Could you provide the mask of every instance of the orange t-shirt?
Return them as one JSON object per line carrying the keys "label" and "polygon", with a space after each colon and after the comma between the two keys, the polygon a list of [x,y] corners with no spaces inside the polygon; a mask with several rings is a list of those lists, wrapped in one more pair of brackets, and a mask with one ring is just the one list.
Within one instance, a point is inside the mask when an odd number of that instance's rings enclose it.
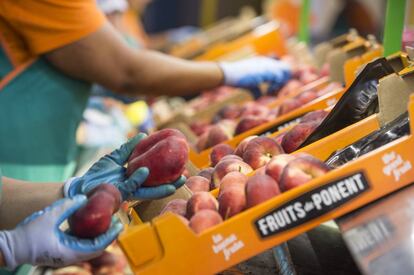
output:
{"label": "orange t-shirt", "polygon": [[0,40],[1,46],[9,57],[15,67],[35,57],[52,50],[74,42],[96,31],[103,25],[106,20],[105,16],[98,8],[95,0],[0,0]]}

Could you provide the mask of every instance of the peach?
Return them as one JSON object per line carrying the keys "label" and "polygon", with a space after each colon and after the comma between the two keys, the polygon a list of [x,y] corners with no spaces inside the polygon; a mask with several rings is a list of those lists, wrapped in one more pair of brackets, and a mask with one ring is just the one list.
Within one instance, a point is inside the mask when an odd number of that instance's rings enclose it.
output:
{"label": "peach", "polygon": [[258,175],[256,174],[248,179],[246,186],[246,202],[247,208],[249,208],[259,204],[280,194],[280,190],[277,182],[271,177],[267,175]]}
{"label": "peach", "polygon": [[222,158],[219,162],[227,160],[238,160],[243,161],[242,158],[236,155],[232,154],[228,155],[227,155]]}
{"label": "peach", "polygon": [[186,213],[186,217],[190,219],[195,213],[203,209],[206,209],[217,210],[218,204],[216,199],[213,195],[208,192],[197,192],[188,200],[187,205]]}
{"label": "peach", "polygon": [[105,267],[106,268],[110,268],[116,266],[117,260],[116,255],[107,251],[103,251],[103,253],[97,257],[90,260],[87,262],[91,265],[94,270],[98,270]]}
{"label": "peach", "polygon": [[197,142],[195,146],[198,151],[202,151],[207,148],[207,141],[208,135],[208,131],[204,132],[197,140]]}
{"label": "peach", "polygon": [[285,152],[289,153],[293,152],[298,149],[303,142],[309,137],[318,126],[320,124],[312,122],[307,122],[309,123],[301,123],[295,126],[290,130],[289,130],[283,138],[282,142],[282,146]]}
{"label": "peach", "polygon": [[149,175],[143,185],[144,186],[156,186],[172,182],[180,177],[184,170],[188,160],[189,148],[186,140],[175,136],[171,136],[158,142],[147,151],[135,158],[129,161],[126,173],[127,176],[131,176],[139,167],[147,167],[150,171]]}
{"label": "peach", "polygon": [[226,159],[228,160],[220,161],[216,166],[213,174],[213,178],[212,183],[214,188],[218,188],[220,185],[221,179],[226,175],[231,172],[236,171],[240,172],[244,174],[248,174],[254,170],[246,163],[245,162],[233,159]]}
{"label": "peach", "polygon": [[185,183],[188,188],[194,193],[202,191],[208,192],[210,189],[210,180],[207,179],[207,178],[200,176],[191,176],[193,177],[189,177]]}
{"label": "peach", "polygon": [[273,138],[280,146],[282,143],[282,141],[284,137],[286,134],[286,132],[283,132],[274,137]]}
{"label": "peach", "polygon": [[226,132],[224,128],[219,125],[213,125],[209,130],[207,136],[207,140],[205,146],[205,148],[209,148],[213,146],[221,143],[231,138],[231,135]]}
{"label": "peach", "polygon": [[312,82],[318,79],[320,77],[316,74],[311,72],[306,71],[300,75],[300,80],[303,84],[307,84]]}
{"label": "peach", "polygon": [[289,80],[280,90],[277,94],[277,95],[279,98],[288,96],[290,95],[297,90],[303,85],[299,80],[293,79],[291,80]]}
{"label": "peach", "polygon": [[306,104],[311,101],[317,98],[317,93],[311,90],[310,91],[306,91],[297,96],[297,97],[295,98],[299,100],[302,105]]}
{"label": "peach", "polygon": [[217,211],[212,210],[208,209],[204,209],[196,213],[190,220],[189,225],[192,230],[196,233],[199,234],[208,229],[214,226],[223,222],[223,221],[221,217]]}
{"label": "peach", "polygon": [[178,130],[169,128],[167,128],[156,132],[141,140],[136,146],[130,156],[128,162],[132,161],[132,160],[141,155],[150,149],[159,142],[169,137],[176,136],[174,137],[180,138],[186,141],[186,137]]}
{"label": "peach", "polygon": [[160,215],[161,215],[167,212],[171,212],[181,216],[185,216],[186,214],[187,205],[187,201],[183,199],[176,199],[169,201],[165,206],[160,213]]}
{"label": "peach", "polygon": [[211,152],[210,155],[210,161],[212,166],[215,166],[224,156],[228,155],[233,154],[234,151],[232,147],[226,144],[218,144],[213,147]]}
{"label": "peach", "polygon": [[322,89],[318,91],[318,96],[321,96],[334,91],[337,90],[339,90],[343,88],[342,84],[337,82],[333,82],[331,83]]}
{"label": "peach", "polygon": [[234,184],[234,185],[228,187],[219,194],[218,198],[219,204],[219,208],[218,210],[223,219],[225,220],[243,211],[246,207],[246,197],[245,186],[243,185]]}
{"label": "peach", "polygon": [[329,113],[330,112],[328,112],[324,110],[317,110],[308,113],[302,117],[300,121],[301,123],[314,122],[320,122],[324,120]]}
{"label": "peach", "polygon": [[190,123],[190,128],[194,133],[195,135],[200,136],[207,131],[210,126],[209,123],[201,121],[202,122],[197,121]]}
{"label": "peach", "polygon": [[256,137],[257,137],[257,135],[253,135],[248,137],[247,137],[240,142],[237,147],[234,153],[238,156],[241,157],[243,156],[244,151],[245,147],[248,143],[248,142]]}
{"label": "peach", "polygon": [[214,119],[214,121],[217,121],[223,119],[236,119],[239,117],[240,117],[241,110],[241,106],[234,104],[230,104],[232,105],[227,105],[225,106],[221,109],[219,111],[216,115]]}
{"label": "peach", "polygon": [[259,168],[257,170],[256,168],[255,174],[258,175],[262,175],[266,174],[266,166],[263,166]]}
{"label": "peach", "polygon": [[236,127],[235,134],[236,135],[240,134],[256,127],[265,123],[269,122],[269,120],[267,118],[263,117],[252,116],[248,116],[240,120]]}
{"label": "peach", "polygon": [[265,173],[271,177],[277,182],[281,181],[280,180],[280,177],[282,173],[284,168],[291,160],[295,159],[295,156],[287,154],[281,154],[272,158],[266,166],[265,169]]}
{"label": "peach", "polygon": [[179,219],[187,226],[189,226],[189,220],[183,216],[179,215],[178,214]]}
{"label": "peach", "polygon": [[87,194],[88,198],[89,198],[95,194],[97,192],[106,192],[111,194],[114,199],[114,214],[120,208],[122,201],[121,193],[120,192],[118,188],[111,184],[105,183],[99,185],[93,189]]}
{"label": "peach", "polygon": [[263,117],[267,116],[269,112],[269,108],[266,108],[268,107],[262,105],[255,102],[248,102],[243,105],[240,117],[254,116]]}
{"label": "peach", "polygon": [[273,156],[284,153],[283,150],[279,144],[273,139],[268,137],[261,136],[255,138],[248,142],[245,148],[243,155],[243,160],[248,164],[254,169],[258,169],[260,167],[264,166]]}
{"label": "peach", "polygon": [[269,105],[267,104],[271,103],[276,100],[276,96],[272,96],[266,95],[267,96],[262,96],[257,99],[256,102],[257,104],[264,105]]}
{"label": "peach", "polygon": [[111,222],[111,216],[118,210],[115,209],[116,203],[113,195],[108,192],[102,191],[98,191],[88,198],[88,202],[82,207],[77,210],[68,220],[69,225],[71,233],[75,236],[82,238],[94,238],[102,234],[108,230],[110,226]]}
{"label": "peach", "polygon": [[293,98],[289,98],[285,100],[284,101],[280,106],[279,111],[279,116],[286,114],[302,106],[302,104],[299,99]]}
{"label": "peach", "polygon": [[283,192],[304,184],[308,182],[313,179],[323,175],[329,171],[330,169],[326,164],[317,159],[313,157],[304,156],[300,156],[295,159],[289,162],[284,169],[279,181],[280,188]]}
{"label": "peach", "polygon": [[214,170],[214,168],[213,167],[210,167],[206,168],[200,171],[197,175],[205,178],[210,181],[211,181]]}
{"label": "peach", "polygon": [[233,171],[235,172],[231,172],[226,175],[225,175],[221,181],[219,193],[223,192],[226,189],[235,185],[242,185],[242,187],[244,187],[248,179],[248,177],[244,174],[237,171]]}

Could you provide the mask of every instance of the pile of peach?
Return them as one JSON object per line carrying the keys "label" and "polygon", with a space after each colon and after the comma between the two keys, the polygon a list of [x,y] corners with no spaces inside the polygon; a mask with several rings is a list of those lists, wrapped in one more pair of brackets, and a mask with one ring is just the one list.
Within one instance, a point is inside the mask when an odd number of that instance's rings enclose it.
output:
{"label": "pile of peach", "polygon": [[[200,121],[194,122],[189,126],[198,137],[197,143],[195,145],[196,149],[201,151],[219,144],[253,128],[273,120],[280,116],[288,113],[327,93],[337,89],[341,86],[335,82],[328,85],[323,89],[318,91],[311,90],[305,91],[293,97],[288,97],[303,85],[297,80],[291,80],[280,90],[277,97],[273,96],[266,96],[254,101],[244,103],[239,105],[235,104],[230,104],[222,108],[214,117],[211,121]],[[270,108],[266,105],[279,97],[287,97],[280,106],[274,108]]]}
{"label": "pile of peach", "polygon": [[188,179],[187,186],[194,191],[208,191],[218,187],[216,183],[226,174],[231,171],[238,171],[247,174],[254,170],[261,168],[275,155],[294,152],[319,125],[329,113],[323,110],[311,112],[302,117],[298,125],[287,131],[273,138],[261,136],[250,136],[242,141],[235,150],[226,144],[219,144],[214,146],[210,154],[210,159],[212,167],[203,170],[199,172],[206,175],[210,174],[212,180],[201,184],[202,180]]}
{"label": "pile of peach", "polygon": [[249,177],[243,173],[238,171],[231,171],[227,173],[219,180],[215,179],[214,183],[219,189],[218,197],[216,198],[210,193],[206,191],[196,191],[209,184],[209,179],[202,176],[196,176],[188,178],[188,182],[193,185],[193,195],[188,201],[181,199],[176,199],[169,202],[160,214],[170,211],[178,215],[194,232],[199,233],[228,219],[243,211],[279,195],[284,192],[304,184],[315,178],[325,174],[330,169],[322,162],[310,155],[301,153],[296,155],[279,154],[275,156],[265,165],[263,170],[257,171],[253,176]]}
{"label": "pile of peach", "polygon": [[[235,150],[225,144],[216,145],[212,151],[210,157],[213,167],[202,170],[198,175],[190,177],[186,182],[187,187],[193,192],[193,196],[187,201],[180,199],[170,201],[160,214],[170,211],[176,214],[197,233],[201,232],[247,209],[259,204],[295,187],[305,184],[311,180],[324,174],[329,171],[329,167],[319,160],[308,154],[300,153],[293,155],[285,154],[283,148],[277,141],[281,137],[273,138],[262,136],[251,136],[242,141]],[[284,134],[288,139],[282,138],[281,144],[293,148],[288,142],[291,138],[294,144],[308,135],[309,131],[302,131],[306,127],[314,127],[319,124],[328,113],[322,111],[316,111],[306,115],[296,129]],[[217,199],[209,191],[218,188],[219,190]],[[247,177],[253,170],[257,170],[253,176]],[[295,132],[299,137],[294,138]]]}

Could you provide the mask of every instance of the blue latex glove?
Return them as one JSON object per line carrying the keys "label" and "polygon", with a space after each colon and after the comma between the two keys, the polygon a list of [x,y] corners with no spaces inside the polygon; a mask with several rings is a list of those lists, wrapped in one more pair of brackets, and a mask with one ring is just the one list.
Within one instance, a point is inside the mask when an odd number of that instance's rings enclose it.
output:
{"label": "blue latex glove", "polygon": [[141,187],[148,176],[149,170],[145,167],[138,169],[128,178],[126,176],[126,169],[124,166],[135,147],[147,135],[143,134],[139,134],[110,154],[103,157],[97,162],[81,177],[76,177],[68,180],[64,186],[64,191],[65,197],[72,197],[78,194],[87,194],[94,188],[103,183],[109,183],[115,185],[119,190],[122,195],[123,200],[146,200],[163,198],[173,194],[175,191],[185,183],[186,178],[182,176],[173,183],[161,185],[156,187]]}
{"label": "blue latex glove", "polygon": [[59,226],[73,214],[78,209],[87,203],[87,197],[83,195],[78,195],[71,199],[63,199],[56,202],[43,210],[37,212],[28,217],[13,230],[9,231],[0,231],[0,248],[6,263],[7,268],[12,270],[21,264],[43,265],[57,267],[84,261],[99,256],[106,247],[114,241],[123,228],[122,224],[114,218],[110,228],[107,232],[94,239],[81,239],[70,235],[62,231]]}
{"label": "blue latex glove", "polygon": [[224,84],[230,86],[245,88],[251,90],[254,97],[257,98],[262,95],[260,88],[260,84],[266,83],[269,85],[268,92],[274,91],[286,83],[291,77],[291,71],[289,66],[287,63],[266,57],[255,57],[236,62],[223,62],[219,64],[224,74]]}

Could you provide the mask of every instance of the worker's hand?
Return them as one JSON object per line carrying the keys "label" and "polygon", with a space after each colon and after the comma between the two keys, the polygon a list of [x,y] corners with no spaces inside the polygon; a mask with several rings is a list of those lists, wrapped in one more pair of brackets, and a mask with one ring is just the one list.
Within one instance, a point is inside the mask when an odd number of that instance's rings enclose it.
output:
{"label": "worker's hand", "polygon": [[266,57],[254,57],[252,58],[236,62],[223,62],[219,64],[222,69],[224,76],[224,84],[226,85],[250,89],[255,97],[256,98],[262,95],[260,88],[260,85],[265,83],[268,84],[268,92],[271,92],[279,88],[289,80],[291,76],[291,71],[289,66],[287,63]]}
{"label": "worker's hand", "polygon": [[136,171],[127,179],[126,170],[124,166],[135,147],[147,135],[143,134],[139,134],[110,154],[103,157],[97,162],[81,177],[70,178],[64,185],[64,193],[65,197],[72,197],[77,194],[87,194],[94,188],[103,183],[109,183],[114,185],[118,188],[122,195],[123,200],[140,200],[159,199],[171,195],[180,187],[184,184],[186,179],[183,175],[175,182],[155,187],[141,187],[148,176],[149,171],[146,167],[142,167]]}
{"label": "worker's hand", "polygon": [[113,218],[112,224],[109,230],[105,233],[93,239],[81,239],[64,232],[59,228],[63,222],[69,218],[76,210],[86,204],[87,198],[83,195],[78,195],[71,199],[63,199],[56,202],[43,210],[37,212],[28,217],[13,230],[9,231],[0,231],[0,248],[8,268],[13,269],[22,264],[42,265],[55,267],[59,266],[63,266],[87,260],[99,256],[106,247],[114,241],[123,228],[121,223]]}

